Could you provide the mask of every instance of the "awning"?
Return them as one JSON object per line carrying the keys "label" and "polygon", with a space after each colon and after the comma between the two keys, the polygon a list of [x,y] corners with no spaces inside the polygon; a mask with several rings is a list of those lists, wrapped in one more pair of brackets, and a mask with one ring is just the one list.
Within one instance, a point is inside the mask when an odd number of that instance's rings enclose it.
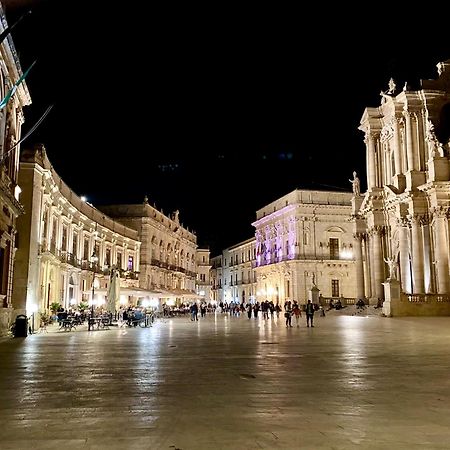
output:
{"label": "awning", "polygon": [[185,289],[171,289],[169,290],[162,290],[163,292],[160,297],[171,297],[196,298],[204,298],[193,291]]}
{"label": "awning", "polygon": [[[137,287],[120,287],[120,295],[140,297],[153,297],[160,298],[167,297],[162,290],[149,290]],[[107,296],[107,289],[99,288],[95,289],[94,293],[97,294]],[[87,295],[92,294],[92,289],[87,291],[82,292]]]}

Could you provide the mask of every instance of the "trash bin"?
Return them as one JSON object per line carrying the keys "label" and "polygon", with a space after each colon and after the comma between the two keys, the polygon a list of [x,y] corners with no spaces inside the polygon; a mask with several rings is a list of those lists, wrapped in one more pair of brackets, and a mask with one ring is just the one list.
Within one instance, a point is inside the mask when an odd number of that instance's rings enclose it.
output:
{"label": "trash bin", "polygon": [[28,320],[26,315],[18,315],[16,318],[15,322],[15,326],[14,337],[27,337],[28,325]]}

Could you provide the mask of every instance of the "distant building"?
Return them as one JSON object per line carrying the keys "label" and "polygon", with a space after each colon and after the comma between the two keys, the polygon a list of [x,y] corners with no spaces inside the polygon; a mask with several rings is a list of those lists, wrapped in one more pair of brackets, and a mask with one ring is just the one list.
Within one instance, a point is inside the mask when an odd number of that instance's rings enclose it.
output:
{"label": "distant building", "polygon": [[210,258],[211,267],[210,272],[211,296],[211,302],[214,304],[218,304],[222,301],[224,297],[223,292],[223,269],[222,265],[223,261],[223,257],[221,253],[220,255]]}
{"label": "distant building", "polygon": [[353,245],[353,225],[350,221],[352,194],[343,192],[299,190],[295,190],[257,211],[257,219],[254,223],[256,240],[256,257],[255,266],[257,282],[256,297],[258,301],[267,300],[282,304],[288,299],[306,303],[312,288],[318,288],[324,298],[343,298],[348,303],[354,303],[356,295],[354,250]]}
{"label": "distant building", "polygon": [[[21,128],[24,121],[23,108],[32,103],[26,83],[22,82],[4,108],[0,109],[0,335],[5,335],[16,315],[25,313],[25,308],[20,305],[16,308],[12,302],[12,293],[17,230],[16,225],[16,218],[25,212],[19,200],[21,189],[18,178],[20,145],[16,145],[21,138]],[[13,86],[23,74],[11,36],[7,36],[3,41],[0,47],[0,100],[4,99]],[[0,3],[0,34],[8,27],[1,4]]]}
{"label": "distant building", "polygon": [[[120,270],[122,304],[136,304],[138,299],[148,294],[138,290],[138,282],[140,251],[141,244],[137,232],[111,219],[75,194],[56,173],[47,157],[44,146],[37,146],[33,149],[23,151],[21,156],[19,180],[23,190],[22,197],[25,213],[18,218],[17,226],[20,238],[16,255],[16,263],[12,304],[15,310],[25,313],[29,316],[34,312],[48,312],[51,308],[52,303],[58,303],[65,309],[77,309],[81,302],[98,307],[104,306],[110,270],[113,266]],[[39,328],[38,314],[34,314],[34,327]]]}
{"label": "distant building", "polygon": [[439,76],[437,80],[423,80],[418,90],[411,90],[406,83],[403,89],[396,87],[392,79],[387,91],[381,94],[381,106],[366,108],[363,115],[360,128],[365,134],[367,162],[367,192],[361,196],[355,196],[353,207],[354,230],[356,235],[357,283],[358,296],[370,298],[373,303],[385,299],[384,312],[388,315],[409,315],[450,314],[449,229],[450,205],[450,170],[449,165],[450,143],[450,60],[437,64]]}
{"label": "distant building", "polygon": [[[256,298],[256,275],[254,270],[255,252],[255,239],[251,238],[225,249],[222,253],[222,261],[220,271],[215,270],[215,278],[219,283],[216,290],[218,294],[218,300],[228,304],[232,302],[238,304],[251,302],[254,303]],[[219,272],[222,275],[221,279],[217,277]]]}
{"label": "distant building", "polygon": [[207,303],[211,303],[211,290],[210,271],[211,267],[210,260],[210,249],[197,249],[196,254],[196,268],[197,273],[196,286],[196,291],[199,300],[204,301]]}
{"label": "distant building", "polygon": [[154,291],[161,300],[172,304],[199,299],[196,291],[197,269],[197,238],[195,234],[180,224],[178,210],[169,217],[149,204],[147,197],[142,204],[116,205],[100,206],[101,210],[125,225],[137,231],[142,244],[141,252],[139,284],[141,288]]}

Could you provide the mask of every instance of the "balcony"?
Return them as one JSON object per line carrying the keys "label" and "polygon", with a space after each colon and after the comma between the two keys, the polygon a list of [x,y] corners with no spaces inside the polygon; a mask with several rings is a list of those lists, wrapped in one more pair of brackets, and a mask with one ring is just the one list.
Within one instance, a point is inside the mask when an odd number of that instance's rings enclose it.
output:
{"label": "balcony", "polygon": [[337,257],[331,258],[330,259],[330,255],[318,255],[311,254],[307,255],[293,255],[277,257],[271,257],[269,261],[262,260],[259,264],[255,261],[252,262],[252,268],[260,267],[287,261],[318,261],[322,262],[327,261],[336,262],[338,261],[342,263],[355,261],[352,259],[345,259]]}

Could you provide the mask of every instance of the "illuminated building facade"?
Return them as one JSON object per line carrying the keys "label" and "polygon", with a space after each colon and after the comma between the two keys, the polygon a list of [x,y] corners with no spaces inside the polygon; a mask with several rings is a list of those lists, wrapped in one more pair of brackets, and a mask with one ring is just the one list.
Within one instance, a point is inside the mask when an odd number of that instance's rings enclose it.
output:
{"label": "illuminated building facade", "polygon": [[388,90],[382,93],[381,106],[366,108],[362,118],[360,128],[365,134],[367,161],[367,192],[362,196],[355,196],[353,211],[357,267],[357,294],[375,300],[379,298],[385,299],[383,310],[386,315],[397,315],[450,314],[449,233],[450,201],[449,139],[450,135],[450,60],[437,64],[439,77],[435,80],[423,80],[416,91],[406,84],[402,89],[397,89],[394,80],[390,81]]}
{"label": "illuminated building facade", "polygon": [[210,258],[210,249],[197,249],[196,254],[196,270],[197,274],[196,287],[196,292],[200,301],[204,301],[207,303],[211,303],[211,290],[210,271],[211,267]]}
{"label": "illuminated building facade", "polygon": [[255,253],[255,239],[252,238],[225,249],[222,255],[223,260],[222,267],[223,278],[222,282],[223,286],[223,296],[222,301],[228,304],[232,302],[237,303],[242,303],[255,302],[256,294],[256,274],[254,269]]}
{"label": "illuminated building facade", "polygon": [[259,302],[267,299],[276,303],[283,304],[288,299],[306,303],[312,288],[318,288],[324,298],[340,298],[349,303],[354,303],[356,295],[354,250],[353,245],[353,225],[350,220],[352,193],[304,190],[295,190],[257,211],[257,220],[252,224],[255,228],[255,267],[257,282],[256,297]]}
{"label": "illuminated building facade", "polygon": [[[22,313],[24,310],[15,310],[12,301],[12,293],[17,230],[16,221],[19,215],[23,214],[24,210],[19,200],[21,189],[18,178],[20,145],[16,145],[21,138],[21,128],[24,121],[23,107],[32,103],[26,83],[22,82],[8,102],[0,111],[0,262],[0,336],[5,334],[17,314]],[[9,35],[0,45],[0,99],[3,100],[14,85],[22,75],[22,71],[12,39]],[[1,5],[0,4],[0,34],[8,27]]]}
{"label": "illuminated building facade", "polygon": [[159,297],[161,301],[171,304],[193,300],[199,298],[196,291],[197,269],[197,236],[179,223],[179,211],[175,211],[170,218],[149,204],[148,199],[146,197],[142,204],[118,205],[101,206],[102,211],[115,218],[121,223],[137,231],[142,244],[141,251],[139,286],[155,292],[155,296]]}
{"label": "illuminated building facade", "polygon": [[[26,213],[20,216],[17,223],[20,240],[16,254],[16,262],[12,301],[16,313],[33,314],[34,328],[39,328],[38,313],[50,310],[52,303],[58,303],[66,309],[75,309],[83,302],[100,306],[104,303],[111,266],[117,267],[120,272],[121,296],[126,296],[125,303],[134,302],[141,293],[137,292],[140,254],[140,243],[137,232],[113,220],[76,195],[64,182],[55,171],[47,157],[44,147],[38,146],[31,150],[26,150],[22,153],[20,162],[19,183],[22,188],[22,200]],[[93,283],[95,290],[93,299],[92,288]]]}
{"label": "illuminated building facade", "polygon": [[223,301],[223,265],[222,267],[223,258],[222,254],[211,258],[210,260],[211,266],[210,273],[211,295],[211,301],[217,304]]}

